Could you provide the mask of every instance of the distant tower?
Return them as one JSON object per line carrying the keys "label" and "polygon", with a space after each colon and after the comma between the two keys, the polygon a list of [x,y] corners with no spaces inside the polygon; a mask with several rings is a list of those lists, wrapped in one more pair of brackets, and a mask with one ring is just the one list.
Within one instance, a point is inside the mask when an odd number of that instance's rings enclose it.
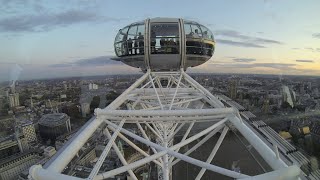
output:
{"label": "distant tower", "polygon": [[310,93],[312,89],[312,84],[313,83],[309,82],[307,84],[307,89]]}
{"label": "distant tower", "polygon": [[237,82],[235,80],[231,80],[229,83],[229,94],[230,98],[235,99],[237,96]]}
{"label": "distant tower", "polygon": [[283,101],[289,103],[289,105],[293,108],[295,104],[296,98],[295,92],[287,86],[283,85],[281,89],[282,91]]}
{"label": "distant tower", "polygon": [[314,88],[312,94],[314,95],[312,96],[318,97],[319,95],[319,89],[318,88]]}
{"label": "distant tower", "polygon": [[9,94],[9,103],[10,107],[13,107],[20,106],[19,95],[19,93],[12,93],[14,94]]}
{"label": "distant tower", "polygon": [[85,116],[90,113],[90,104],[88,103],[81,103],[81,112],[83,117],[87,117]]}
{"label": "distant tower", "polygon": [[68,85],[66,81],[61,82],[63,83],[64,90],[66,91],[68,89]]}
{"label": "distant tower", "polygon": [[301,84],[300,87],[300,94],[303,95],[306,93],[304,86],[304,84]]}
{"label": "distant tower", "polygon": [[11,86],[10,87],[10,92],[8,96],[9,100],[9,104],[11,108],[13,107],[20,106],[19,95],[19,93],[16,93],[15,86],[15,81],[13,81]]}
{"label": "distant tower", "polygon": [[263,103],[262,110],[262,112],[266,114],[269,113],[270,106],[269,105],[269,100],[270,99],[266,98]]}
{"label": "distant tower", "polygon": [[90,83],[89,86],[89,90],[97,90],[98,89],[98,85],[93,83]]}
{"label": "distant tower", "polygon": [[33,104],[33,98],[32,100],[33,94],[31,94],[30,101],[30,107],[33,108],[34,107]]}

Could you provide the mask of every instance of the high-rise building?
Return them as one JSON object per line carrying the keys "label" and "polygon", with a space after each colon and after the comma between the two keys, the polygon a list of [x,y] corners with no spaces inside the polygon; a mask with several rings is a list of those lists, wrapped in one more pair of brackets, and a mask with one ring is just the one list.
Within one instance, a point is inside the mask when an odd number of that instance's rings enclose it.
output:
{"label": "high-rise building", "polygon": [[88,103],[81,103],[81,112],[83,117],[87,117],[85,116],[90,113],[90,104]]}
{"label": "high-rise building", "polygon": [[303,95],[306,93],[305,89],[304,84],[301,84],[300,87],[300,94]]}
{"label": "high-rise building", "polygon": [[20,106],[19,95],[19,93],[12,93],[14,94],[9,94],[9,103],[10,107],[15,107]]}
{"label": "high-rise building", "polygon": [[237,96],[237,82],[235,80],[231,80],[229,83],[229,87],[228,91],[229,89],[229,94],[230,98],[235,99]]}
{"label": "high-rise building", "polygon": [[269,99],[267,98],[266,98],[263,103],[262,110],[262,112],[266,114],[269,113],[270,107]]}
{"label": "high-rise building", "polygon": [[28,142],[28,143],[37,141],[37,138],[35,130],[34,125],[31,121],[26,121],[22,123],[21,126],[22,133]]}
{"label": "high-rise building", "polygon": [[68,88],[68,84],[64,84],[64,90],[67,90]]}
{"label": "high-rise building", "polygon": [[307,90],[311,92],[312,88],[312,84],[313,83],[309,82],[307,84]]}
{"label": "high-rise building", "polygon": [[283,98],[283,102],[287,102],[291,107],[294,107],[296,100],[296,96],[294,91],[287,86],[283,85],[282,88],[282,92],[281,90]]}
{"label": "high-rise building", "polygon": [[98,85],[93,83],[90,83],[89,86],[89,90],[97,90],[98,89]]}

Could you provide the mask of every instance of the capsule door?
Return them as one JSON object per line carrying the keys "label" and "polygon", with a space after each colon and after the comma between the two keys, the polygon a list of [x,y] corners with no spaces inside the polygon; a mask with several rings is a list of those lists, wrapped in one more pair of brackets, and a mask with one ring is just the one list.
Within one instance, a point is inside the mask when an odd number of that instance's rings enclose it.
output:
{"label": "capsule door", "polygon": [[150,24],[150,56],[149,60],[150,64],[150,68],[155,71],[177,70],[180,66],[180,57],[179,26],[179,22],[168,22],[164,23],[154,22]]}

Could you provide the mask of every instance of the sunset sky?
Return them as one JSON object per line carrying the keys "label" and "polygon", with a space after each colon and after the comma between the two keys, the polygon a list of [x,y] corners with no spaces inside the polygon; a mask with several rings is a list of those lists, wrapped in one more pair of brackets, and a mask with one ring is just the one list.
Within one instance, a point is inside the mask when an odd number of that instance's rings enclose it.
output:
{"label": "sunset sky", "polygon": [[188,1],[132,1],[120,0],[116,1],[82,0],[76,1],[6,0],[0,0],[0,81],[11,80],[41,78],[129,73],[135,73],[140,70],[107,59],[114,56],[113,44],[114,38],[119,29],[133,22],[155,17],[179,17],[196,21],[207,26],[214,34],[217,42],[215,54],[207,63],[195,68],[189,69],[188,72],[236,73],[257,73],[283,75],[287,74],[302,75],[320,75],[320,0],[314,0],[301,1],[295,0],[260,0]]}

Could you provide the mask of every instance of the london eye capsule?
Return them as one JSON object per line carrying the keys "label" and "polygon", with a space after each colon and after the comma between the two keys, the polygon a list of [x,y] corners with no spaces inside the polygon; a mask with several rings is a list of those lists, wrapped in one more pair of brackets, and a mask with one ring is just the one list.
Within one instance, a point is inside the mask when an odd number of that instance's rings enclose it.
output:
{"label": "london eye capsule", "polygon": [[144,71],[149,68],[153,71],[174,71],[181,68],[185,69],[203,64],[211,58],[214,52],[215,42],[212,32],[207,28],[199,23],[178,18],[152,18],[139,22],[133,23],[119,30],[114,43],[115,52],[117,56],[117,60],[121,61],[126,64],[135,67],[140,68]]}

